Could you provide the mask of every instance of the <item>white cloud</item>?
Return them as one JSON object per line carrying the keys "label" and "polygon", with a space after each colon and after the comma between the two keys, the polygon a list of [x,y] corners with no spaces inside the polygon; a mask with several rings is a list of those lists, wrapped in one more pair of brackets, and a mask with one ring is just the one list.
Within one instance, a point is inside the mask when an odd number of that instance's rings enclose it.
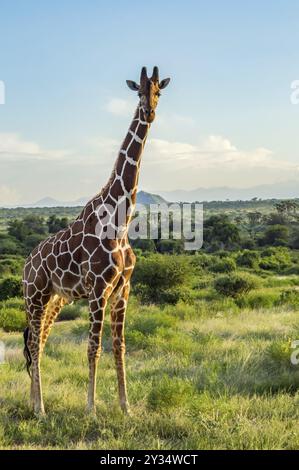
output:
{"label": "white cloud", "polygon": [[173,165],[187,164],[195,168],[212,168],[220,170],[222,168],[250,168],[254,167],[259,168],[279,168],[299,171],[299,165],[295,165],[289,161],[277,159],[271,150],[262,147],[251,150],[243,150],[239,149],[231,143],[229,139],[219,136],[211,135],[199,144],[195,145],[187,143],[175,141],[173,142],[161,139],[150,139],[145,153],[151,154],[150,158],[153,163],[155,160],[167,162],[171,161]]}
{"label": "white cloud", "polygon": [[141,184],[148,188],[156,189],[166,188],[170,190],[175,188],[190,189],[202,186],[208,187],[217,186],[248,187],[258,184],[273,183],[283,180],[299,178],[299,165],[279,158],[270,150],[263,147],[247,150],[239,149],[226,137],[211,135],[198,144],[191,144],[183,142],[160,139],[149,139],[145,152],[141,173]]}
{"label": "white cloud", "polygon": [[134,106],[133,102],[119,98],[111,98],[107,103],[105,107],[106,111],[107,111],[112,114],[119,116],[123,116],[127,117],[133,114]]}
{"label": "white cloud", "polygon": [[[140,188],[145,188],[150,191],[160,190],[189,189],[218,186],[246,187],[286,180],[299,179],[299,165],[280,158],[267,148],[240,149],[224,136],[211,135],[197,143],[192,143],[153,138],[146,143],[141,169]],[[80,149],[72,151],[46,150],[36,143],[22,138],[16,134],[0,134],[0,162],[1,166],[0,205],[34,201],[48,195],[59,199],[70,200],[83,196],[95,194],[107,181],[114,165],[121,143],[119,139],[101,137],[90,140],[82,144]]]}
{"label": "white cloud", "polygon": [[60,159],[68,156],[71,152],[64,150],[46,150],[42,148],[39,144],[35,142],[22,139],[18,134],[14,133],[0,133],[0,161],[7,160],[11,161],[31,159],[46,160]]}
{"label": "white cloud", "polygon": [[197,151],[197,147],[187,143],[173,141],[173,142],[167,140],[159,139],[149,139],[148,143],[148,147],[146,149],[146,153],[150,155],[149,159],[153,162],[157,161],[165,162],[170,160],[174,163],[176,163],[180,160],[191,160],[193,154]]}
{"label": "white cloud", "polygon": [[[299,176],[299,165],[286,160],[279,159],[271,150],[261,147],[254,149],[245,150],[237,148],[229,139],[222,136],[211,135],[198,144],[162,139],[149,139],[145,147],[141,171],[142,176],[141,183],[145,182],[147,188],[159,189],[167,186],[169,189],[198,187],[198,185],[211,186],[215,185],[248,186],[253,186],[258,183],[273,183],[282,177],[292,179]],[[72,164],[76,164],[98,168],[102,168],[103,176],[109,174],[116,159],[120,144],[116,139],[98,138],[89,143],[89,150],[83,158],[78,156]]]}

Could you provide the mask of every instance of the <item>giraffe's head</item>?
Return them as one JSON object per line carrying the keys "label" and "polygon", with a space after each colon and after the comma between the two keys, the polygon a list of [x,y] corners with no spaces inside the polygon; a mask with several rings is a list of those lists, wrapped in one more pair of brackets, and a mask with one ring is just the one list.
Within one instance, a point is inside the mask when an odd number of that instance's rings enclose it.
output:
{"label": "giraffe's head", "polygon": [[155,66],[151,78],[148,77],[146,67],[143,67],[141,71],[140,84],[139,86],[135,81],[127,80],[127,84],[130,89],[137,92],[140,99],[140,103],[143,109],[146,121],[149,123],[152,123],[155,117],[155,110],[157,106],[159,99],[160,94],[160,90],[164,89],[170,82],[170,78],[162,79],[164,80],[159,81],[159,72],[158,67]]}

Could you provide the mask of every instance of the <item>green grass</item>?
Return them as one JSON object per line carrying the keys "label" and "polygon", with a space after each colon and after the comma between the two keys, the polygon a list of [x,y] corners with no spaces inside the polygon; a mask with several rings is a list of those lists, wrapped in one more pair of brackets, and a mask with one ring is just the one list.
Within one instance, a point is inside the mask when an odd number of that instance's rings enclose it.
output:
{"label": "green grass", "polygon": [[0,332],[0,338],[7,345],[6,363],[0,366],[0,449],[7,449],[184,449],[297,449],[299,445],[299,366],[290,365],[290,342],[299,338],[299,311],[279,307],[254,310],[250,309],[223,310],[223,303],[208,314],[202,314],[197,304],[189,305],[168,306],[163,309],[156,306],[140,306],[132,297],[127,318],[127,364],[128,386],[132,416],[123,416],[118,406],[116,377],[111,347],[108,314],[105,324],[103,339],[103,351],[99,366],[97,392],[97,417],[87,416],[85,408],[88,370],[86,357],[88,322],[85,318],[55,324],[42,361],[42,373],[45,404],[47,415],[40,420],[33,416],[29,406],[29,379],[24,369],[21,334]]}

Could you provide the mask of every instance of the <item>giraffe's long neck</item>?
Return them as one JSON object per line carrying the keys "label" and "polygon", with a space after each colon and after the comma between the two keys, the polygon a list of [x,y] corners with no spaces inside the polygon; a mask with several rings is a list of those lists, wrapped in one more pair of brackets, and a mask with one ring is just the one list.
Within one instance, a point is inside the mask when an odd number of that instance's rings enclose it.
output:
{"label": "giraffe's long neck", "polygon": [[141,158],[142,153],[150,126],[145,120],[143,110],[140,104],[139,104],[135,113],[127,134],[122,145],[109,181],[103,191],[107,203],[114,205],[119,204],[119,201],[125,199],[128,217],[126,219],[126,223],[129,223],[131,217],[130,216],[135,208],[137,191],[140,168]]}

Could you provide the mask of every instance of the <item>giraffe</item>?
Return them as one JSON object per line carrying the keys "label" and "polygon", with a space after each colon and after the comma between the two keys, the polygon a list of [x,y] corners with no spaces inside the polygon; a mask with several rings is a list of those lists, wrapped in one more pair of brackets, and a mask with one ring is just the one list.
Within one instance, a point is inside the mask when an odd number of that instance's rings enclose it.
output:
{"label": "giraffe", "polygon": [[[150,79],[144,66],[141,71],[140,84],[127,79],[127,86],[132,90],[138,92],[139,102],[127,134],[123,142],[109,180],[99,193],[88,202],[76,220],[63,230],[41,242],[31,253],[25,263],[23,277],[24,298],[26,307],[27,327],[24,332],[24,354],[26,359],[28,372],[31,377],[31,403],[35,414],[44,414],[40,366],[41,356],[53,324],[63,305],[78,299],[88,299],[90,324],[88,343],[89,383],[88,387],[87,410],[94,412],[95,402],[97,367],[100,355],[102,331],[106,306],[110,302],[111,329],[115,362],[117,375],[119,400],[121,408],[124,412],[129,412],[126,381],[124,323],[130,288],[130,280],[136,260],[128,238],[128,228],[135,208],[141,157],[150,126],[154,119],[160,93],[169,83],[169,78],[160,81],[158,67],[155,66]],[[121,207],[125,209],[121,218]]]}

